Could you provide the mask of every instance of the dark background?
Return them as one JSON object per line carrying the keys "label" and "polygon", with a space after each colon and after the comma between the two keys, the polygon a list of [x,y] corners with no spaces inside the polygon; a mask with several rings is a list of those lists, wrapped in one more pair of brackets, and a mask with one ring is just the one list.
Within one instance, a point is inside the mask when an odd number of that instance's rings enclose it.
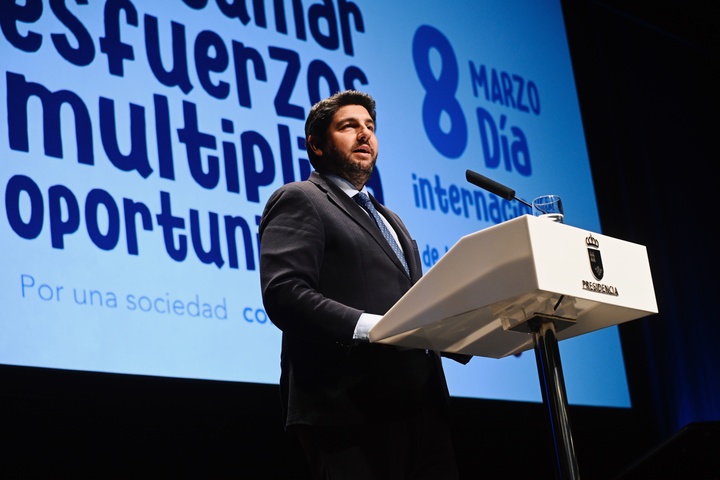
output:
{"label": "dark background", "polygon": [[[644,2],[562,0],[603,233],[647,246],[660,314],[619,326],[633,407],[628,409],[571,406],[569,412],[581,478],[587,479],[720,479],[720,345],[716,304],[717,238],[713,224],[718,183],[713,162],[717,161],[718,63],[718,16],[699,2]],[[302,479],[309,478],[295,444],[282,433],[277,386],[128,376],[0,366],[0,477],[5,478],[199,478]],[[553,479],[552,442],[542,404],[453,398],[455,439],[463,478]]]}

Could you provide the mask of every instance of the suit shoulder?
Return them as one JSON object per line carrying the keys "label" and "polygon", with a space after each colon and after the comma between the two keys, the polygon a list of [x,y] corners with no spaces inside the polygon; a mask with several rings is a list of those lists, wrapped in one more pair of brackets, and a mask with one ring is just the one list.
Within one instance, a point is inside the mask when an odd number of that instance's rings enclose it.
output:
{"label": "suit shoulder", "polygon": [[279,214],[284,215],[290,214],[297,215],[314,215],[325,194],[321,190],[318,186],[307,180],[288,183],[282,186],[272,193],[265,205],[262,216],[264,224],[269,217],[274,217]]}
{"label": "suit shoulder", "polygon": [[281,198],[312,197],[319,193],[322,193],[319,186],[307,180],[299,181],[287,183],[280,187],[272,193],[268,201],[269,204],[276,202]]}

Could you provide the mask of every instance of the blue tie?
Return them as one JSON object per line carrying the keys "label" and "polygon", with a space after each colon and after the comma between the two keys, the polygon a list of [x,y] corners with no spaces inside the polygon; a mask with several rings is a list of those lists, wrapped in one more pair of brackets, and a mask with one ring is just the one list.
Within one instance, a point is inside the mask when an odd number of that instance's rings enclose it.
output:
{"label": "blue tie", "polygon": [[409,269],[402,250],[395,240],[392,234],[366,194],[362,192],[360,192],[353,197],[354,201],[366,210],[374,220],[388,243],[402,264],[409,277]]}

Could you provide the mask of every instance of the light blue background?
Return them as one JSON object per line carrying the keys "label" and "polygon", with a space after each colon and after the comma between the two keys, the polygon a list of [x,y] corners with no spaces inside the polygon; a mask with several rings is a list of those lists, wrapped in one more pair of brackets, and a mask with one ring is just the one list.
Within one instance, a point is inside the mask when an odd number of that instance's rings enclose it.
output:
{"label": "light blue background", "polygon": [[[0,183],[4,191],[10,178],[18,173],[33,178],[45,196],[52,185],[66,185],[83,204],[86,193],[95,188],[105,189],[120,206],[123,198],[145,203],[155,214],[160,212],[160,190],[171,193],[173,213],[189,221],[188,209],[197,209],[206,227],[207,212],[244,217],[252,227],[270,193],[282,184],[277,124],[291,128],[296,179],[299,175],[298,159],[305,157],[293,140],[303,134],[304,121],[276,116],[273,104],[286,64],[269,58],[269,45],[297,51],[303,64],[290,101],[308,110],[310,103],[305,77],[309,62],[320,58],[339,75],[348,66],[358,66],[370,81],[363,88],[378,100],[379,167],[386,204],[402,216],[421,248],[430,247],[443,251],[463,236],[492,224],[415,207],[412,174],[475,191],[465,180],[465,169],[475,170],[513,188],[523,200],[545,193],[560,194],[565,203],[566,224],[601,232],[559,1],[356,2],[363,18],[365,32],[351,31],[355,56],[323,49],[312,40],[296,40],[289,11],[290,34],[275,33],[272,2],[267,2],[268,29],[222,17],[213,1],[204,10],[194,11],[180,1],[136,2],[141,27],[121,26],[122,40],[135,48],[135,62],[125,62],[123,78],[108,74],[106,57],[100,53],[98,40],[103,34],[103,5],[67,6],[92,33],[97,55],[88,67],[76,67],[64,61],[53,48],[49,33],[68,33],[46,5],[41,20],[18,28],[43,34],[43,45],[37,53],[21,52],[0,37]],[[10,227],[6,214],[0,218],[0,332],[0,362],[7,364],[137,374],[264,383],[275,383],[279,377],[280,332],[268,322],[248,321],[244,314],[262,309],[257,270],[243,269],[233,269],[201,264],[191,252],[185,262],[177,263],[166,254],[158,225],[152,232],[139,231],[140,255],[128,255],[123,235],[117,249],[103,252],[90,241],[83,221],[78,232],[65,238],[65,249],[51,248],[46,203],[44,232],[34,240],[21,239]],[[275,182],[261,190],[260,202],[247,202],[243,182],[240,195],[200,188],[190,177],[175,130],[183,126],[182,100],[197,104],[200,128],[239,147],[238,133],[257,130],[272,145],[276,171]],[[468,143],[460,158],[447,159],[433,147],[423,128],[422,103],[426,94],[413,65],[412,38],[421,24],[439,29],[451,44],[459,69],[458,99],[468,126]],[[68,89],[81,97],[91,114],[96,165],[78,165],[71,114],[63,110],[63,160],[44,155],[40,102],[29,102],[31,152],[14,151],[9,148],[6,72],[21,74],[53,91]],[[144,105],[149,143],[154,149],[153,93],[169,98],[176,172],[175,182],[158,177],[156,151],[151,150],[151,164],[157,170],[148,179],[116,169],[105,157],[99,136],[97,99],[104,96],[115,101],[118,138],[128,146],[128,103]],[[611,328],[560,343],[569,403],[626,407],[630,403],[617,329]],[[239,108],[234,86],[228,99],[216,100],[201,89],[193,69],[192,41],[205,28],[221,35],[229,49],[231,39],[258,50],[267,68],[268,82],[251,81],[252,109]],[[456,396],[541,401],[534,355],[528,351],[518,358],[493,359],[475,358],[467,366],[446,363],[451,393]],[[144,13],[157,17],[166,56],[171,20],[185,25],[193,90],[186,94],[158,83],[146,63],[143,34]],[[495,119],[507,114],[508,126],[519,126],[527,137],[532,165],[532,176],[485,167],[475,109],[486,108]],[[535,82],[540,94],[541,114],[524,113],[474,96],[469,71],[469,61]],[[227,320],[128,311],[123,300],[130,294],[204,302],[227,305]],[[72,294],[97,290],[104,304],[78,305]],[[38,296],[40,284],[61,288],[60,297],[44,300]],[[220,118],[233,120],[235,135],[221,132]],[[213,77],[234,84],[232,68]],[[438,55],[430,55],[435,73],[444,68]],[[21,281],[31,276],[36,285],[22,292]],[[468,261],[482,262],[482,251]],[[106,304],[115,295],[117,308]]]}

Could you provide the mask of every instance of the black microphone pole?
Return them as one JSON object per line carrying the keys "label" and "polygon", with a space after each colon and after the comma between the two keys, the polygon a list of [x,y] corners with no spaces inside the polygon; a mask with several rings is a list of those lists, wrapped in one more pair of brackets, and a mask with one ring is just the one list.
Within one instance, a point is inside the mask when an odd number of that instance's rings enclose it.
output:
{"label": "black microphone pole", "polygon": [[532,205],[526,201],[515,196],[515,191],[512,189],[471,170],[466,170],[466,177],[467,181],[477,186],[497,195],[506,200],[516,200],[531,208],[532,210]]}

